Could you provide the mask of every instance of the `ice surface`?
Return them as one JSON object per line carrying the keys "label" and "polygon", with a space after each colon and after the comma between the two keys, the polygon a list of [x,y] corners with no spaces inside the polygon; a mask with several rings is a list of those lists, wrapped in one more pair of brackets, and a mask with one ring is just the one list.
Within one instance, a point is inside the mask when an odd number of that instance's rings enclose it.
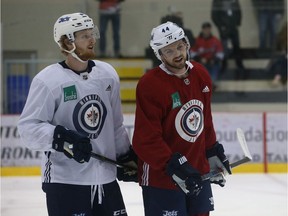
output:
{"label": "ice surface", "polygon": [[[236,174],[228,176],[226,186],[223,188],[213,184],[213,189],[215,205],[215,211],[211,212],[210,216],[266,216],[287,216],[287,174]],[[45,200],[45,195],[41,189],[41,182],[40,177],[1,177],[1,216],[14,216],[18,215],[31,216],[47,216]],[[136,183],[126,183],[120,182],[120,186],[123,194],[129,216],[144,216],[141,189]]]}

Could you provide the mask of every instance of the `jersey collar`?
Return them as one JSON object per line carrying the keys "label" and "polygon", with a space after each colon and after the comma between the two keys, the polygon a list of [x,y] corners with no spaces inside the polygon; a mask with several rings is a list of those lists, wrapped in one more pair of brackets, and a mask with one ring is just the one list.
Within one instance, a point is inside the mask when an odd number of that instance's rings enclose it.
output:
{"label": "jersey collar", "polygon": [[91,60],[88,60],[88,65],[86,69],[87,70],[81,71],[76,71],[70,68],[65,62],[66,61],[62,61],[58,63],[63,67],[63,68],[72,70],[74,72],[79,75],[82,73],[88,72],[89,73],[91,72],[93,67],[95,66],[95,62]]}
{"label": "jersey collar", "polygon": [[[176,76],[166,68],[164,63],[160,64],[162,65],[159,65],[160,68],[169,75],[173,75]],[[186,63],[187,67],[187,71],[192,69],[194,67],[192,63],[189,61],[184,62]]]}

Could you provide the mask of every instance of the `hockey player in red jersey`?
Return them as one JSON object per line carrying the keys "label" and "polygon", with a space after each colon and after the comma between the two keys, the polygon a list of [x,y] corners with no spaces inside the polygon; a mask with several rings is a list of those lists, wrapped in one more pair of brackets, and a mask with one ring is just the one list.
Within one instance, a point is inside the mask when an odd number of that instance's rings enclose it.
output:
{"label": "hockey player in red jersey", "polygon": [[[158,59],[163,63],[149,71],[139,80],[136,93],[136,106],[135,129],[133,137],[133,148],[139,158],[138,168],[139,174],[139,183],[142,187],[145,216],[173,215],[178,216],[208,216],[210,211],[214,209],[212,192],[210,182],[225,186],[224,174],[232,173],[222,145],[217,142],[212,120],[211,107],[211,98],[212,82],[206,69],[201,64],[189,60],[189,54],[190,44],[182,28],[171,22],[167,22],[158,26],[152,30],[150,44]],[[208,180],[202,180],[200,176],[212,170],[219,170],[224,171]]]}

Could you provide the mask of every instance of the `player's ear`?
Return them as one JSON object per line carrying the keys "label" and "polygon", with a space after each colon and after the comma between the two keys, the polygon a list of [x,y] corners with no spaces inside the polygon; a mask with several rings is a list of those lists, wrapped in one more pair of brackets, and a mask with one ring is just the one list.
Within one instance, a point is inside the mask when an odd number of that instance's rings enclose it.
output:
{"label": "player's ear", "polygon": [[63,35],[60,39],[59,43],[61,44],[61,48],[64,50],[69,50],[73,48],[72,42],[68,39],[66,35]]}
{"label": "player's ear", "polygon": [[73,45],[71,41],[67,38],[63,40],[62,48],[66,49],[64,50],[69,50],[73,49]]}
{"label": "player's ear", "polygon": [[67,48],[68,46],[68,51],[70,46],[71,48],[73,46],[71,41],[67,38],[64,40],[64,44]]}

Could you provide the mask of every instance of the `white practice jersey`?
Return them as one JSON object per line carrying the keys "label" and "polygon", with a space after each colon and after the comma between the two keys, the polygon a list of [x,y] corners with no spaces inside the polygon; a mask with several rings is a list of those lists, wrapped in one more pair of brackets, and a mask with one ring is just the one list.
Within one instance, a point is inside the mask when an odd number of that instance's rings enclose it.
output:
{"label": "white practice jersey", "polygon": [[82,185],[98,185],[113,182],[116,178],[116,166],[91,158],[88,163],[81,164],[65,156],[63,152],[58,152],[52,149],[52,145],[54,130],[56,125],[61,125],[69,129],[77,131],[87,135],[91,140],[92,147],[94,152],[114,160],[120,155],[129,151],[130,142],[127,133],[123,125],[123,118],[119,94],[120,84],[118,75],[112,66],[106,63],[99,61],[89,61],[89,72],[78,74],[69,69],[64,62],[59,63],[48,66],[36,75],[32,81],[27,101],[19,120],[18,127],[19,132],[22,142],[30,149],[38,151],[43,151],[42,168],[42,182],[53,183],[62,183]]}

